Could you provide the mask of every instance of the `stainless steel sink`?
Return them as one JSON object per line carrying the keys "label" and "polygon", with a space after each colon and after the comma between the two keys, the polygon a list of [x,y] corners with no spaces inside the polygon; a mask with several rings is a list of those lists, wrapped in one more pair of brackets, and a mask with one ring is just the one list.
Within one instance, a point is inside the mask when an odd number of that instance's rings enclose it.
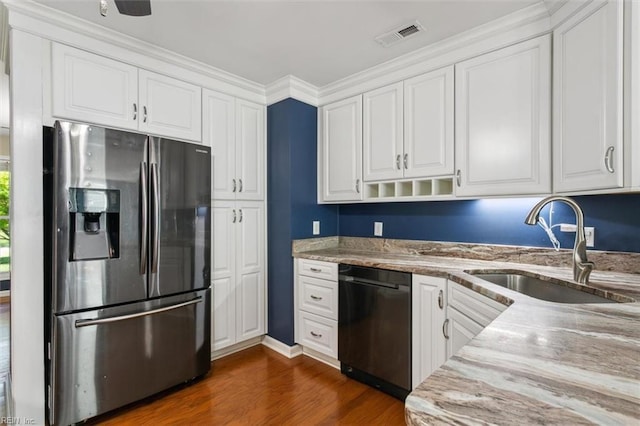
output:
{"label": "stainless steel sink", "polygon": [[[531,276],[518,272],[500,272],[468,271],[466,272],[482,279],[528,296],[543,300],[552,302],[573,304],[588,303],[618,303],[618,300],[623,301],[633,301],[632,299],[619,295],[613,295],[598,289],[550,278],[542,279]],[[616,296],[617,301],[607,297]]]}

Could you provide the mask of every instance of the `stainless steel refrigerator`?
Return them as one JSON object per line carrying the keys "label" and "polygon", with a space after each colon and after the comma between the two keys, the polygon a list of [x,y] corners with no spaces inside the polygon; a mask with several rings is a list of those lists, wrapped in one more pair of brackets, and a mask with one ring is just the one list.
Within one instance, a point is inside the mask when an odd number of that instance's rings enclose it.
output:
{"label": "stainless steel refrigerator", "polygon": [[211,157],[209,147],[77,123],[57,122],[54,128],[44,128],[45,288],[46,311],[45,337],[48,413],[48,423],[64,425],[84,420],[205,374],[210,368]]}

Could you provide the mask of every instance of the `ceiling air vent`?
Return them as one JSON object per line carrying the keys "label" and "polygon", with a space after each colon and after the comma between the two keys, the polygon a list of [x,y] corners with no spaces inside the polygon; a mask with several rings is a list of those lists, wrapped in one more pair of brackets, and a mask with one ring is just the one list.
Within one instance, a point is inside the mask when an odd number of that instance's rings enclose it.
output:
{"label": "ceiling air vent", "polygon": [[421,24],[417,21],[414,22],[409,24],[403,25],[383,34],[376,37],[375,40],[383,46],[388,47],[400,42],[401,41],[416,34],[425,31]]}

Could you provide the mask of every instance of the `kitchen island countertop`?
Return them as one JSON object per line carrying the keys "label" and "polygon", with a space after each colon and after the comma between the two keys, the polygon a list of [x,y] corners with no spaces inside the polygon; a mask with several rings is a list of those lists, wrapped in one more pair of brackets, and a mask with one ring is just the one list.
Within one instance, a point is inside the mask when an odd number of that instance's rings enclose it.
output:
{"label": "kitchen island countertop", "polygon": [[464,347],[416,388],[405,401],[405,416],[408,424],[417,425],[450,424],[573,424],[640,424],[640,302],[640,275],[594,270],[589,285],[603,291],[616,293],[619,300],[629,303],[565,304],[538,300],[483,280],[464,272],[470,270],[500,270],[523,271],[537,275],[572,281],[572,268],[438,256],[392,253],[333,247],[300,252],[294,251],[294,257],[405,271],[419,274],[444,277],[509,306],[505,311]]}

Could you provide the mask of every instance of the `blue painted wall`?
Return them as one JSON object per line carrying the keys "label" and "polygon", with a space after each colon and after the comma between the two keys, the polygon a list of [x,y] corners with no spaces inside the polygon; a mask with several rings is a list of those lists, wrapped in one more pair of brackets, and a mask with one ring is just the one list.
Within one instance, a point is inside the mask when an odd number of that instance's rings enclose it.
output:
{"label": "blue painted wall", "polygon": [[337,236],[337,206],[317,205],[317,150],[316,146],[317,132],[317,109],[294,99],[287,99],[267,107],[267,152],[268,220],[268,335],[288,345],[294,345],[293,261],[291,254],[292,239],[312,238],[312,222],[318,219],[321,223],[321,236]]}
{"label": "blue painted wall", "polygon": [[[519,199],[497,199],[404,203],[362,204],[343,205],[339,206],[339,236],[373,237],[373,222],[383,221],[383,237],[402,239],[517,245],[541,247],[551,247],[551,243],[543,230],[537,226],[526,226],[523,221],[530,209],[541,198],[523,198]],[[585,225],[595,227],[595,249],[600,250],[640,252],[640,194],[626,194],[571,197],[584,209]],[[554,203],[553,224],[576,222],[573,212],[565,203]],[[554,228],[555,235],[561,243],[561,248],[572,248],[575,234],[560,232],[559,228]],[[542,216],[549,222],[549,206],[542,210]]]}

